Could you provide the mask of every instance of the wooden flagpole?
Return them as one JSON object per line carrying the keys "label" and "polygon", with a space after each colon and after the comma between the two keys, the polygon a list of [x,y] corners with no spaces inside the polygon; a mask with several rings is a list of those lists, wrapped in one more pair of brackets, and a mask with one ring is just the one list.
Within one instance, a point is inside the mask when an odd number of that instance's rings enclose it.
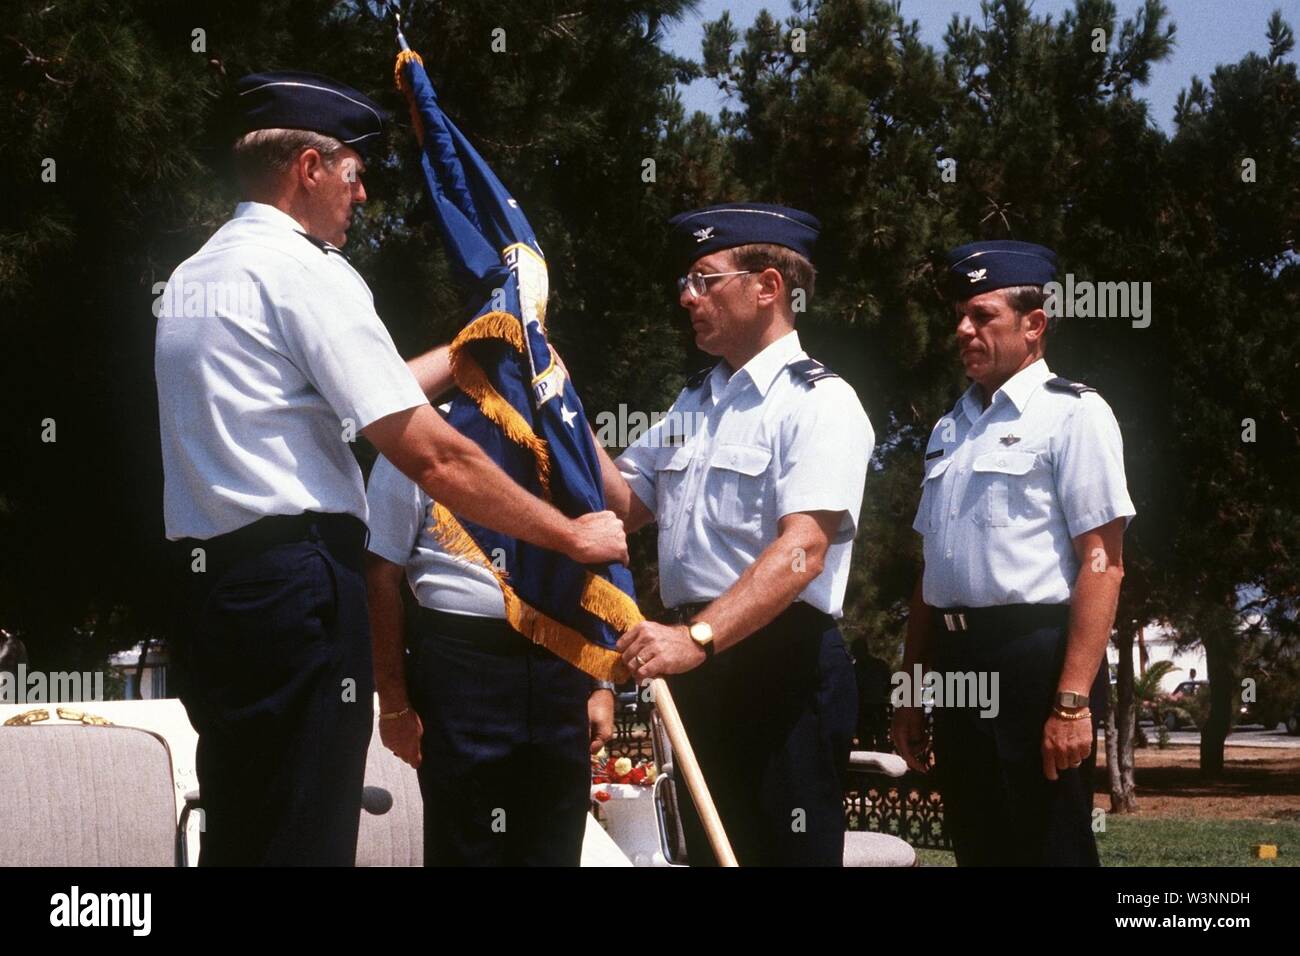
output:
{"label": "wooden flagpole", "polygon": [[719,865],[725,867],[739,867],[727,837],[667,684],[661,677],[651,681],[652,698],[663,722],[673,749],[674,765],[680,768]]}

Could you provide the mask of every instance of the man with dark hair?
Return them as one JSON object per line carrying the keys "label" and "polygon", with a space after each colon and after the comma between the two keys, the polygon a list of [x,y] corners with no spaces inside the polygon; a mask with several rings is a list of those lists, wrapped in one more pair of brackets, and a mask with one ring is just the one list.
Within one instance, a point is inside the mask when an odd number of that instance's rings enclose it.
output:
{"label": "man with dark hair", "polygon": [[[843,865],[843,780],[858,710],[852,662],[838,627],[874,432],[852,387],[801,350],[794,317],[811,291],[818,220],[799,210],[758,203],[735,203],[682,213],[671,221],[676,258],[685,273],[678,283],[679,302],[688,312],[698,348],[720,360],[691,377],[670,412],[614,462],[602,455],[607,501],[632,530],[657,521],[660,589],[671,623],[643,622],[627,632],[617,645],[637,680],[667,676],[736,857],[742,865]],[[694,807],[683,798],[683,820],[691,866],[715,862]]]}
{"label": "man with dark hair", "polygon": [[283,72],[246,76],[235,87],[242,125],[234,152],[243,199],[232,218],[174,272],[163,295],[156,337],[156,367],[162,446],[166,535],[177,544],[177,569],[182,575],[182,617],[175,642],[184,704],[199,735],[196,760],[206,823],[201,864],[350,865],[355,857],[365,760],[372,724],[373,679],[363,566],[367,511],[362,475],[349,445],[359,431],[400,471],[454,512],[587,563],[627,559],[622,526],[608,511],[571,520],[519,487],[474,443],[453,430],[426,401],[422,383],[446,376],[445,349],[404,364],[375,311],[368,286],[342,255],[354,205],[367,199],[362,180],[367,148],[380,140],[383,119],[377,106],[358,91],[316,74]]}
{"label": "man with dark hair", "polygon": [[[961,358],[971,386],[932,432],[925,453],[923,491],[913,528],[924,537],[924,567],[912,603],[902,670],[910,675],[917,664],[941,674],[986,675],[998,699],[954,707],[948,700],[935,709],[934,746],[945,817],[959,865],[1098,865],[1091,820],[1096,718],[1090,708],[1106,706],[1105,656],[1122,580],[1122,537],[1134,511],[1125,483],[1121,435],[1114,414],[1093,388],[1053,376],[1043,357],[1048,326],[1042,287],[1054,277],[1057,256],[1046,247],[1010,240],[964,245],[948,254],[948,271]],[[924,722],[920,706],[896,708],[892,733],[899,752],[913,769],[923,772]]]}

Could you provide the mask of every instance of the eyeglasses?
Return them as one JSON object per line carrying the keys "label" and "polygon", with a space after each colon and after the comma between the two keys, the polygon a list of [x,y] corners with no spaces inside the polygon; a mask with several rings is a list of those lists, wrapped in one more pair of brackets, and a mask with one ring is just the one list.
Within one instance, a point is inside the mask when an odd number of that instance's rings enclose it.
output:
{"label": "eyeglasses", "polygon": [[707,294],[709,288],[708,284],[709,280],[733,276],[753,274],[755,270],[743,270],[745,271],[726,272],[707,274],[693,273],[677,279],[677,285],[679,293],[689,290],[692,298],[700,298]]}

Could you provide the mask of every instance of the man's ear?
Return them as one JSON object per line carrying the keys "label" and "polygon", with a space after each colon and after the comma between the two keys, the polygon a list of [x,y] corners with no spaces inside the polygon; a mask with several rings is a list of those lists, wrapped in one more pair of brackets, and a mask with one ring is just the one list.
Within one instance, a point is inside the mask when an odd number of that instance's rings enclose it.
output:
{"label": "man's ear", "polygon": [[1048,320],[1044,309],[1040,308],[1025,314],[1023,320],[1026,325],[1025,334],[1027,341],[1040,341],[1046,333]]}
{"label": "man's ear", "polygon": [[295,169],[300,185],[309,189],[314,188],[322,179],[326,173],[326,166],[324,158],[319,151],[313,148],[308,148],[301,151],[296,160]]}
{"label": "man's ear", "polygon": [[771,266],[760,272],[755,278],[758,292],[758,301],[760,305],[769,305],[775,302],[780,302],[784,300],[784,279],[779,271]]}

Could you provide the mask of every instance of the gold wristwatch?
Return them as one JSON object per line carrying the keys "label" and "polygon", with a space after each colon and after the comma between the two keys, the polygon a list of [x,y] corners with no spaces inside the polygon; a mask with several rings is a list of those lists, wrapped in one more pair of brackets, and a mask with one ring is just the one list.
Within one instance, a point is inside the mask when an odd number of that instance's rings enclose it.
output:
{"label": "gold wristwatch", "polygon": [[1085,695],[1070,691],[1058,692],[1055,697],[1055,706],[1064,709],[1072,709],[1081,708],[1089,706],[1089,698]]}
{"label": "gold wristwatch", "polygon": [[691,639],[706,653],[706,659],[713,657],[715,651],[713,630],[709,624],[702,621],[698,621],[688,625],[688,632]]}

